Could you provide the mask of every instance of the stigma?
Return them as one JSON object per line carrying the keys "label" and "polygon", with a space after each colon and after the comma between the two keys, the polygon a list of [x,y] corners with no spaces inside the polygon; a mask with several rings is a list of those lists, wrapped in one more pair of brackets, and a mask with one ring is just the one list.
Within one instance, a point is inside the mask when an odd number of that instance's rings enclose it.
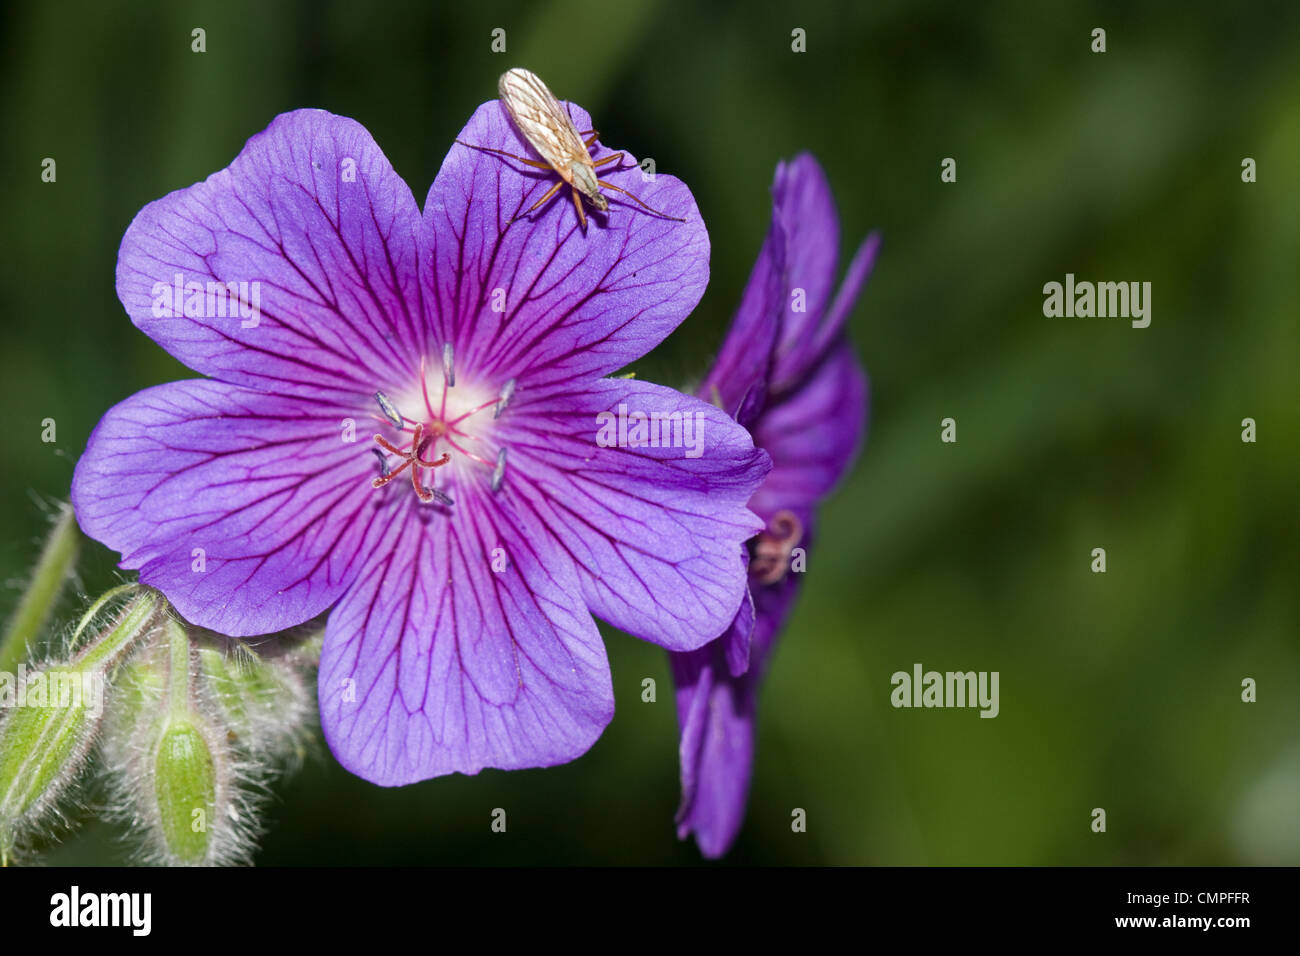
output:
{"label": "stigma", "polygon": [[782,510],[775,513],[753,544],[749,572],[761,584],[770,586],[780,582],[791,569],[791,556],[802,540],[804,531],[802,522],[789,510]]}

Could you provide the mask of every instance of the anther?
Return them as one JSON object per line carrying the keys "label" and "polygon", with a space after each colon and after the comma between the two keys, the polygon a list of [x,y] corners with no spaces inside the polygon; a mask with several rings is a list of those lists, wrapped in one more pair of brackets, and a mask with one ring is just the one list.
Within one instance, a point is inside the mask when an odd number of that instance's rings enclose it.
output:
{"label": "anther", "polygon": [[382,451],[378,448],[371,448],[372,451],[379,461],[380,467],[380,478],[389,476],[389,469],[387,459]]}
{"label": "anther", "polygon": [[500,391],[499,397],[494,410],[493,418],[497,420],[510,401],[514,393],[516,386],[516,378],[511,378],[504,383]]}
{"label": "anther", "polygon": [[396,427],[401,429],[403,425],[403,419],[391,401],[382,391],[375,391],[375,397],[381,410],[386,418]]}
{"label": "anther", "polygon": [[455,381],[453,345],[449,342],[444,344],[443,351],[443,361],[444,371],[447,387],[455,387]]}
{"label": "anther", "polygon": [[508,448],[502,447],[498,452],[495,466],[492,474],[490,483],[491,491],[495,492],[499,490],[501,486],[505,472],[507,453]]}

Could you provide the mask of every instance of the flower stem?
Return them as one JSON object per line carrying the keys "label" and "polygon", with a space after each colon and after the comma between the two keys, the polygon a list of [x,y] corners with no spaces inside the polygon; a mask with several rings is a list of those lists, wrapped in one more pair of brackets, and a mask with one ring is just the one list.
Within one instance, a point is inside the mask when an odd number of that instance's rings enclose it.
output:
{"label": "flower stem", "polygon": [[190,711],[191,686],[190,681],[190,640],[185,630],[177,621],[169,620],[166,626],[170,660],[169,691],[170,717],[174,719],[186,716]]}
{"label": "flower stem", "polygon": [[128,650],[144,630],[158,606],[157,599],[149,592],[145,592],[128,604],[113,629],[101,639],[87,647],[73,659],[72,666],[83,672],[98,670],[105,671],[110,667]]}
{"label": "flower stem", "polygon": [[13,673],[26,656],[31,645],[46,624],[63,584],[74,566],[79,549],[80,533],[70,504],[65,503],[44,546],[29,583],[0,640],[0,673]]}

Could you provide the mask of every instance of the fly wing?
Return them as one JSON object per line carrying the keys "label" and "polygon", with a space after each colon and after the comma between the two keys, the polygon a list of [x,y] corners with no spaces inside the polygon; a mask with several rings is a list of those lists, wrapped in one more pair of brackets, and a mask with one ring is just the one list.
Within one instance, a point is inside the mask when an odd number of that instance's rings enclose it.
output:
{"label": "fly wing", "polygon": [[514,68],[501,75],[498,85],[500,97],[518,129],[543,159],[558,171],[567,172],[572,161],[589,162],[589,155],[571,120],[546,85],[534,74],[522,68]]}

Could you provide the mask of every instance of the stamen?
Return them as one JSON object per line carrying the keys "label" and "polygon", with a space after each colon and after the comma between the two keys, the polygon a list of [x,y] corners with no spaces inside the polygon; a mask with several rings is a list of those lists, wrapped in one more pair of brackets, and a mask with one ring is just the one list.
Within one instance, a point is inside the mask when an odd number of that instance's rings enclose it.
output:
{"label": "stamen", "polygon": [[502,412],[506,407],[510,401],[514,393],[516,385],[516,378],[511,378],[504,383],[501,389],[499,398],[496,404],[493,417],[495,419],[499,418]]}
{"label": "stamen", "polygon": [[766,529],[757,538],[749,570],[750,574],[757,577],[761,584],[772,585],[782,580],[788,571],[793,550],[799,545],[803,535],[803,525],[791,511],[783,510],[773,515]]}
{"label": "stamen", "polygon": [[425,370],[426,368],[426,360],[424,355],[421,355],[420,362],[420,373],[421,387],[423,398],[427,412],[430,416],[434,416],[433,409],[429,399],[427,378]]}
{"label": "stamen", "polygon": [[473,415],[489,407],[495,406],[500,400],[494,399],[467,411],[451,421],[446,423],[446,427],[450,428],[469,418]]}
{"label": "stamen", "polygon": [[[454,345],[447,341],[442,348],[443,375],[440,396],[433,396],[425,372],[427,362],[437,361],[433,354],[419,361],[420,391],[428,418],[420,421],[403,416],[384,392],[374,393],[383,417],[374,416],[377,422],[395,427],[401,435],[373,435],[376,447],[371,449],[379,462],[379,476],[372,479],[372,488],[382,488],[409,468],[412,489],[420,501],[450,507],[455,502],[448,492],[433,487],[433,479],[426,479],[422,471],[448,465],[456,455],[483,465],[489,471],[491,491],[499,491],[504,483],[508,455],[505,448],[497,447],[493,453],[488,451],[499,444],[486,435],[472,434],[459,428],[460,424],[473,416],[493,408],[493,418],[499,418],[513,400],[518,382],[513,377],[502,384],[496,397],[487,400],[462,403],[453,396],[452,409],[448,414],[449,389],[455,385]],[[477,446],[479,455],[469,450]]]}
{"label": "stamen", "polygon": [[378,489],[383,487],[400,475],[411,463],[410,458],[403,460],[401,464],[395,469],[388,471],[380,477],[372,479],[372,488]]}
{"label": "stamen", "polygon": [[445,377],[447,387],[455,387],[454,363],[453,348],[452,343],[449,342],[444,344],[443,351],[443,361]]}
{"label": "stamen", "polygon": [[391,401],[382,391],[376,391],[375,396],[380,408],[384,415],[396,428],[401,429],[403,426],[403,418]]}
{"label": "stamen", "polygon": [[508,448],[502,447],[498,452],[495,466],[491,478],[491,492],[497,492],[500,488],[504,477]]}
{"label": "stamen", "polygon": [[[462,454],[469,459],[480,463],[489,467],[494,467],[493,463],[470,451],[466,448],[462,446],[449,436],[445,437],[452,449]],[[478,440],[477,436],[472,436],[460,435],[459,437],[467,439]]]}

